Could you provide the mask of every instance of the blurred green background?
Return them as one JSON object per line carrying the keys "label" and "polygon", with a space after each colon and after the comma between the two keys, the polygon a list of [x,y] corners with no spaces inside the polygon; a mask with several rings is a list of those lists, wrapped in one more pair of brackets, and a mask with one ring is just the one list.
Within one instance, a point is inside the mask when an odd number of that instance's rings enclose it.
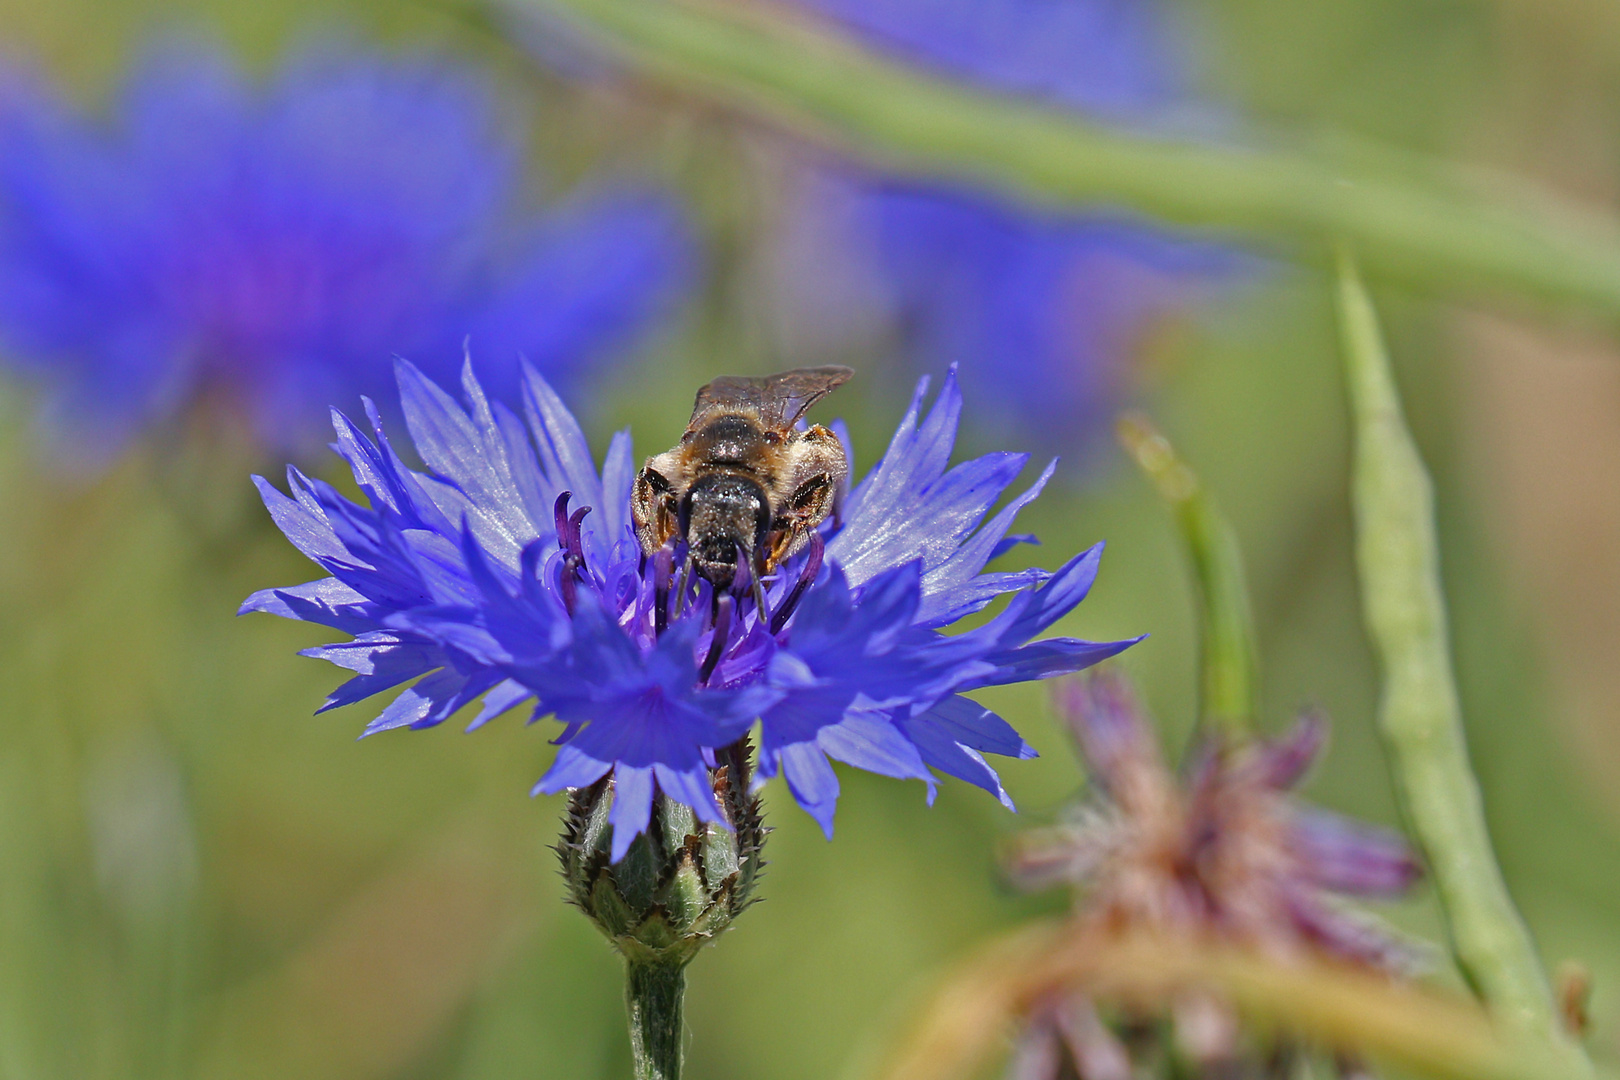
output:
{"label": "blurred green background", "polygon": [[[245,474],[277,467],[217,432],[167,450],[140,447],[99,478],[55,474],[30,440],[28,399],[8,389],[0,427],[0,1077],[592,1078],[628,1075],[618,961],[585,920],[564,906],[551,852],[560,801],[524,795],[550,758],[543,735],[509,718],[470,738],[455,725],[355,742],[367,705],[311,716],[338,673],[292,654],[328,638],[316,628],[233,614],[248,592],[312,576],[251,498]],[[1504,305],[1459,307],[1387,290],[1379,294],[1412,420],[1438,483],[1448,594],[1470,737],[1504,871],[1550,966],[1575,958],[1593,969],[1598,1053],[1620,1054],[1620,352],[1604,329]],[[921,788],[847,771],[835,843],[772,786],[765,899],[691,971],[689,1074],[710,1079],[804,1080],[861,1075],[933,978],[981,937],[1064,900],[1012,896],[995,876],[995,843],[1023,823],[1043,821],[1083,786],[1082,775],[1037,686],[986,695],[1044,755],[1002,770],[1020,816],[953,782],[928,809]],[[1244,542],[1260,633],[1266,717],[1273,726],[1310,703],[1334,717],[1334,746],[1307,789],[1322,804],[1393,824],[1393,791],[1372,726],[1376,674],[1362,634],[1351,566],[1343,399],[1327,283],[1313,272],[1280,263],[1220,302],[1163,319],[1133,357],[1134,401],[1150,410],[1218,495]],[[1591,203],[1611,205],[1620,179],[1620,11],[1597,0],[1186,0],[1209,92],[1282,141],[1360,137],[1528,177]],[[487,64],[535,109],[538,152],[564,177],[599,160],[630,160],[675,180],[698,206],[714,257],[700,298],[586,409],[595,445],[629,422],[647,453],[680,431],[694,387],[715,373],[781,367],[747,264],[747,238],[770,178],[759,131],[710,108],[648,100],[543,74],[455,9],[385,3],[2,1],[0,41],[96,103],[149,31],[202,24],[263,65],[311,25],[331,24],[388,41],[431,41]],[[1168,515],[1115,449],[1072,465],[1024,517],[1051,562],[1101,538],[1110,544],[1097,590],[1058,632],[1103,638],[1152,632],[1126,659],[1174,746],[1191,721],[1196,654],[1189,583]],[[855,432],[857,474],[870,465],[902,408],[908,377],[874,354],[836,404]],[[1389,915],[1415,933],[1439,934],[1432,898],[1423,891]],[[964,450],[989,448],[968,404]]]}

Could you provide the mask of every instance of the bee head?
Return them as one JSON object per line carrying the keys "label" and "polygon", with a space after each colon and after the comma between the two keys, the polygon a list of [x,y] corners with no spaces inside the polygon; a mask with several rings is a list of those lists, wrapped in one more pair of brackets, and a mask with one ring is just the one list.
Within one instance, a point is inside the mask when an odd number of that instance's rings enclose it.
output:
{"label": "bee head", "polygon": [[729,473],[711,473],[696,480],[687,491],[681,509],[683,530],[690,545],[695,569],[717,589],[728,588],[734,577],[739,550],[755,551],[764,543],[771,516],[765,492],[757,483],[747,477]]}

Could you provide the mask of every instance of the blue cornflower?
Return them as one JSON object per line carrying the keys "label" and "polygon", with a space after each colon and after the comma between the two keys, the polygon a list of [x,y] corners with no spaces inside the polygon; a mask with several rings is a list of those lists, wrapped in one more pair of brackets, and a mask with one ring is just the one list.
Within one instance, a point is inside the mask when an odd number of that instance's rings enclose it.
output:
{"label": "blue cornflower", "polygon": [[[1178,236],[1114,212],[1062,213],[1033,210],[963,185],[900,179],[848,166],[817,169],[802,178],[782,249],[786,320],[811,340],[873,322],[902,329],[904,351],[925,369],[959,363],[966,390],[1010,427],[1039,432],[1054,445],[1073,445],[1096,433],[1130,387],[1126,362],[1151,322],[1187,299],[1200,283],[1229,275],[1242,260],[1231,249]],[[798,0],[856,38],[902,59],[991,91],[1025,96],[1099,120],[1162,129],[1206,126],[1187,79],[1188,57],[1179,53],[1164,9],[1148,0]],[[820,341],[811,347],[836,350],[845,344]]]}
{"label": "blue cornflower", "polygon": [[490,357],[492,389],[516,392],[518,352],[556,379],[566,379],[618,346],[666,304],[691,257],[682,219],[669,199],[647,190],[608,187],[540,213],[524,199],[526,140],[503,109],[487,75],[430,54],[386,55],[345,42],[311,45],[291,55],[267,83],[254,85],[217,46],[173,44],[151,51],[135,66],[104,123],[82,116],[39,82],[12,71],[0,84],[0,351],[43,383],[50,400],[50,425],[105,453],[145,426],[174,416],[199,399],[218,399],[249,416],[263,442],[301,450],[322,407],[389,388],[389,355],[455,356],[468,337]]}
{"label": "blue cornflower", "polygon": [[[1037,495],[1052,469],[995,514],[989,513],[1028,460],[1023,454],[994,454],[949,466],[962,403],[954,371],[924,417],[925,379],[879,464],[848,494],[840,522],[827,521],[763,586],[761,611],[744,571],[724,595],[674,572],[682,561],[674,543],[648,558],[636,538],[630,511],[635,465],[627,432],[615,434],[599,471],[575,418],[539,372],[525,365],[520,383],[524,418],[488,397],[467,365],[461,403],[403,360],[397,372],[405,422],[427,473],[406,468],[387,440],[376,406],[365,401],[371,434],[334,412],[338,450],[370,504],[358,505],[322,481],[289,470],[290,497],[257,478],[268,509],[287,537],[331,576],[301,586],[257,592],[242,608],[319,623],[353,635],[354,641],[306,650],[356,673],[330,696],[324,708],[348,704],[415,679],[365,730],[434,726],[477,698],[484,701],[471,729],[522,703],[563,723],[559,753],[535,793],[584,788],[611,774],[614,862],[647,826],[655,794],[690,807],[701,820],[727,825],[713,794],[716,755],[760,724],[760,778],[783,774],[795,799],[830,833],[839,788],[828,759],[935,787],[934,768],[1007,798],[984,753],[1029,758],[1034,752],[1005,721],[963,695],[970,690],[1078,671],[1133,644],[1038,637],[1084,598],[1097,572],[1100,544],[1056,570],[985,572],[985,566],[1020,538],[1007,535],[1019,510]],[[942,629],[1011,592],[1008,606],[980,626],[949,636]]]}

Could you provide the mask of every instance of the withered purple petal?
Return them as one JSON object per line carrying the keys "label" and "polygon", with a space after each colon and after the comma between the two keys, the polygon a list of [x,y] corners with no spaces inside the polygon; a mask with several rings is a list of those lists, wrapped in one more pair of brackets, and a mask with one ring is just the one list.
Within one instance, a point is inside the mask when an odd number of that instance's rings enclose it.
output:
{"label": "withered purple petal", "polygon": [[1054,695],[1092,773],[1097,791],[1061,825],[1027,833],[1012,844],[1009,871],[1016,882],[1030,888],[1066,883],[1075,888],[1077,913],[1112,931],[1134,928],[1232,940],[1287,956],[1312,948],[1387,971],[1404,970],[1410,950],[1395,933],[1339,901],[1338,897],[1395,897],[1412,886],[1420,867],[1404,840],[1390,832],[1305,805],[1287,791],[1325,743],[1325,719],[1308,716],[1279,739],[1235,739],[1221,732],[1196,736],[1177,774],[1165,763],[1149,721],[1120,671],[1102,669],[1059,685]]}
{"label": "withered purple petal", "polygon": [[1396,897],[1405,893],[1422,875],[1422,867],[1409,846],[1398,834],[1323,810],[1301,806],[1294,811],[1292,840],[1306,875],[1323,888],[1357,897]]}

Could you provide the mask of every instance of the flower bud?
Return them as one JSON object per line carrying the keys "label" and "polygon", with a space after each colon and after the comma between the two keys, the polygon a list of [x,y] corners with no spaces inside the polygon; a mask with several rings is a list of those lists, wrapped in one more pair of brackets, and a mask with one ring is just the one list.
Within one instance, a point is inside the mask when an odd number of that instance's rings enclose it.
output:
{"label": "flower bud", "polygon": [[685,965],[749,904],[760,867],[764,834],[759,799],[748,793],[749,749],[744,741],[716,754],[717,766],[710,772],[716,798],[727,825],[702,822],[687,806],[657,795],[649,828],[635,839],[620,862],[611,862],[612,827],[608,821],[615,791],[611,775],[588,787],[572,790],[558,851],[571,902],[583,910],[630,962]]}

